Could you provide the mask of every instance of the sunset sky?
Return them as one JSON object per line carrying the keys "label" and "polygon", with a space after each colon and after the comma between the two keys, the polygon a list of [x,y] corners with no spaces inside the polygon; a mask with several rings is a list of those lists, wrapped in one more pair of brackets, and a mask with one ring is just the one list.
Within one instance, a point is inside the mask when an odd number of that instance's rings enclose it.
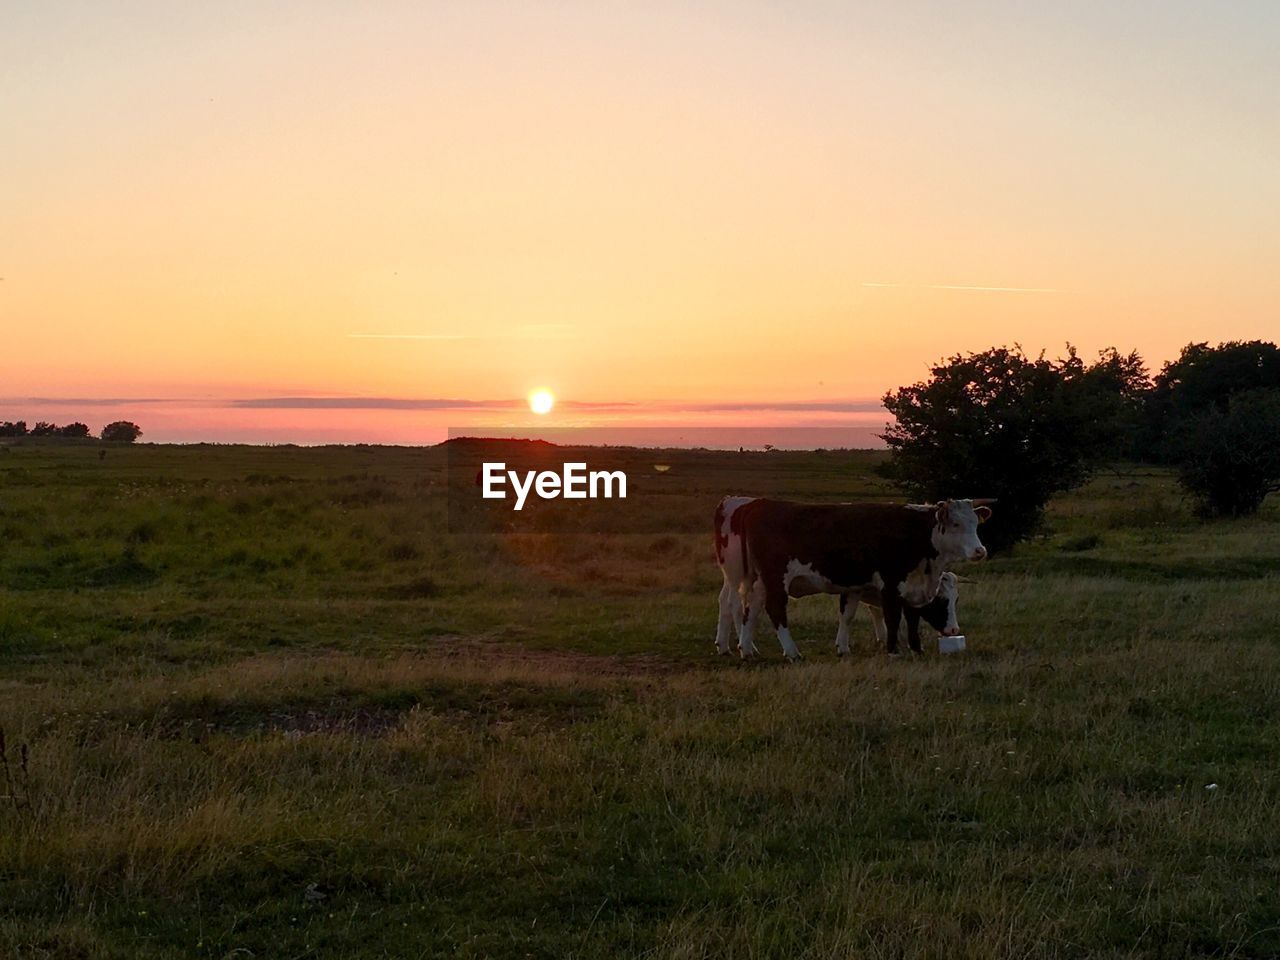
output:
{"label": "sunset sky", "polygon": [[531,422],[523,397],[536,386],[556,392],[556,423],[883,423],[876,401],[887,388],[921,379],[941,356],[1017,341],[1030,350],[1137,348],[1155,368],[1189,341],[1277,337],[1280,321],[1280,4],[1269,2],[966,3],[261,3],[13,3],[0,13],[0,419],[138,419],[152,440],[438,441],[449,425]]}

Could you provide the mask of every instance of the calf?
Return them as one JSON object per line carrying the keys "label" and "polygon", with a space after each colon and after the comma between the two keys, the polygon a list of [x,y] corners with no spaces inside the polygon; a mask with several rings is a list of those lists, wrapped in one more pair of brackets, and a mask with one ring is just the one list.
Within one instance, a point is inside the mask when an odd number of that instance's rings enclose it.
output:
{"label": "calf", "polygon": [[[944,636],[954,636],[960,633],[957,610],[959,577],[947,570],[940,579],[938,592],[933,600],[922,606],[905,605],[903,611],[908,629],[908,639],[917,638],[910,648],[919,649],[919,621],[922,619]],[[849,652],[850,628],[859,603],[866,604],[871,617],[874,633],[878,642],[887,644],[887,631],[883,614],[880,592],[874,588],[865,588],[858,594],[841,593],[839,604],[839,623],[836,640],[836,651],[841,657]]]}
{"label": "calf", "polygon": [[[990,517],[989,500],[949,500],[927,505],[855,504],[805,504],[759,498],[727,497],[718,504],[715,515],[715,552],[723,574],[716,644],[719,652],[728,653],[730,630],[738,631],[741,656],[755,656],[754,631],[760,608],[764,608],[775,628],[785,656],[791,661],[801,658],[788,629],[787,599],[816,593],[853,594],[872,588],[880,594],[885,625],[888,652],[896,654],[898,628],[905,606],[922,607],[936,599],[946,567],[963,560],[985,558],[986,552],[977,535],[977,525]],[[912,651],[920,651],[918,629],[908,638]]]}

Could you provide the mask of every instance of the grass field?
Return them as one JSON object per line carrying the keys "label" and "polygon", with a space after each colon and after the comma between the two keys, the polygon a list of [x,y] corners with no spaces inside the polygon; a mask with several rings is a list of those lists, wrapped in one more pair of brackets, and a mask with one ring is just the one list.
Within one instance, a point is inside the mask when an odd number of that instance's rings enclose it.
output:
{"label": "grass field", "polygon": [[[1121,467],[1051,506],[1047,536],[969,572],[959,611],[971,650],[958,658],[887,659],[861,619],[853,658],[834,658],[835,600],[798,601],[792,626],[807,662],[786,667],[768,630],[760,664],[713,657],[718,581],[707,533],[591,537],[453,537],[444,532],[444,456],[440,449],[181,447],[26,442],[0,448],[0,717],[6,757],[0,804],[0,956],[26,958],[806,957],[1277,957],[1280,948],[1280,514],[1273,501],[1257,519],[1207,524],[1195,520],[1167,474]],[[795,497],[858,499],[891,495],[870,472],[878,453],[770,454]],[[699,454],[678,469],[682,504],[707,510],[723,492],[723,454]]]}

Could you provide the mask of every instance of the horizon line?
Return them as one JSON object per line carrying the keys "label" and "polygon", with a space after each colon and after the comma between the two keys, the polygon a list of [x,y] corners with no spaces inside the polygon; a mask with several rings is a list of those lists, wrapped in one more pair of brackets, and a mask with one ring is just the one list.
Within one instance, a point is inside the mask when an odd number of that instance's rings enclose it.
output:
{"label": "horizon line", "polygon": [[[523,410],[528,404],[524,398],[483,399],[341,395],[303,395],[237,398],[145,397],[0,397],[0,405],[46,407],[97,407],[143,405],[199,405],[233,409],[360,410]],[[706,413],[727,412],[813,412],[868,413],[885,412],[882,401],[870,398],[858,399],[760,401],[686,401],[682,400],[596,401],[557,398],[556,409],[571,411],[616,411],[640,414],[647,412],[673,413],[686,412]]]}

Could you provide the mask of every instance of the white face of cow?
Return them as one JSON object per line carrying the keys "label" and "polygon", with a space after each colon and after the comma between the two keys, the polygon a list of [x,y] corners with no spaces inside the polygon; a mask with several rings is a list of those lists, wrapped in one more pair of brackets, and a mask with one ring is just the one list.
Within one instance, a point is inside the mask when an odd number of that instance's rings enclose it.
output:
{"label": "white face of cow", "polygon": [[930,602],[919,606],[919,611],[923,620],[944,636],[958,636],[961,632],[958,621],[958,578],[953,572],[944,572],[939,579],[936,594]]}
{"label": "white face of cow", "polygon": [[945,625],[940,632],[946,636],[957,636],[960,632],[958,621],[958,581],[955,574],[947,572],[942,575],[937,596],[946,603],[946,618]]}
{"label": "white face of cow", "polygon": [[939,562],[944,565],[965,560],[983,560],[988,552],[979,539],[977,526],[991,516],[991,509],[984,505],[986,501],[959,500],[946,500],[934,504],[935,524],[932,534],[932,542],[939,555]]}

